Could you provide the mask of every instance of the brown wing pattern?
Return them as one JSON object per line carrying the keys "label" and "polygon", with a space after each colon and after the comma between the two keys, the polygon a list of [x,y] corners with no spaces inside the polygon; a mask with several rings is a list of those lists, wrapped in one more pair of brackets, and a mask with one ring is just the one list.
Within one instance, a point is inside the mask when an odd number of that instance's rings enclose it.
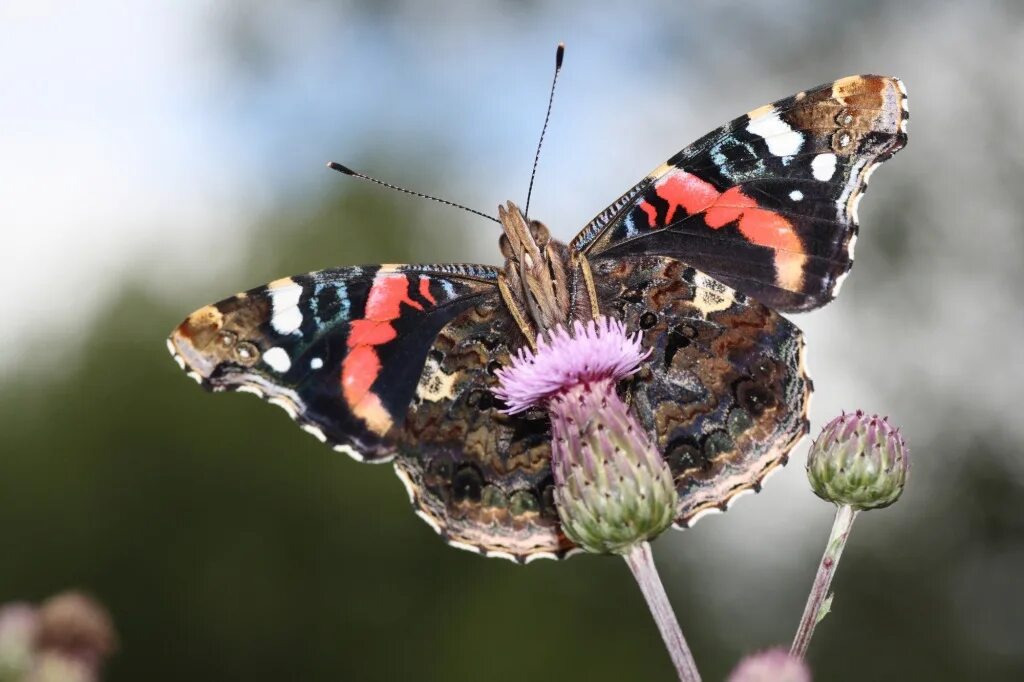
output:
{"label": "brown wing pattern", "polygon": [[539,410],[515,416],[504,415],[491,390],[497,386],[495,371],[510,362],[510,353],[526,342],[501,300],[496,296],[482,299],[442,328],[431,348],[413,400],[406,415],[395,470],[406,485],[416,513],[453,546],[491,556],[498,556],[523,562],[542,557],[559,559],[574,547],[561,533],[554,501],[550,465],[550,425],[545,413]]}
{"label": "brown wing pattern", "polygon": [[597,259],[591,266],[603,313],[624,320],[628,328],[643,330],[644,345],[653,351],[646,364],[626,385],[635,413],[652,434],[674,472],[680,497],[677,525],[687,527],[706,511],[723,510],[743,491],[758,490],[763,479],[774,467],[785,463],[789,452],[808,431],[806,412],[811,383],[803,367],[803,343],[801,331],[776,312],[677,260],[654,256]]}

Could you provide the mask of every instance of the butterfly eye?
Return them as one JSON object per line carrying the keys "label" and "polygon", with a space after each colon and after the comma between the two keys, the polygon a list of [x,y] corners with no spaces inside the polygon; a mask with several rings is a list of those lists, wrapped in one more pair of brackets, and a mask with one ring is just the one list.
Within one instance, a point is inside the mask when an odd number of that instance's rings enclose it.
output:
{"label": "butterfly eye", "polygon": [[639,320],[639,324],[642,329],[649,329],[655,325],[657,321],[657,315],[649,311],[640,316]]}
{"label": "butterfly eye", "polygon": [[549,231],[543,223],[532,219],[529,226],[531,234],[540,249],[544,248],[550,240],[550,235]]}

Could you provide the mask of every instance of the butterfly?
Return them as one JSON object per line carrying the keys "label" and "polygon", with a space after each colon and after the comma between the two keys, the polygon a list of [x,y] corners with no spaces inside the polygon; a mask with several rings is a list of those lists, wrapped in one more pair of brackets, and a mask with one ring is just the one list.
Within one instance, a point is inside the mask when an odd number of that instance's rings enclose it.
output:
{"label": "butterfly", "polygon": [[502,267],[468,264],[352,266],[283,278],[196,310],[171,333],[167,346],[180,367],[209,391],[248,391],[284,409],[304,431],[362,462],[393,462],[417,514],[452,546],[521,562],[566,556],[577,550],[562,532],[554,504],[549,421],[542,409],[509,416],[495,393],[498,370],[509,365],[513,354],[552,327],[605,314],[623,321],[651,352],[638,372],[618,387],[671,466],[679,495],[675,525],[686,528],[706,513],[724,510],[744,492],[756,491],[808,430],[807,407],[812,384],[804,368],[801,330],[779,313],[814,310],[833,300],[852,264],[859,204],[873,170],[906,144],[908,115],[906,89],[898,78],[864,75],[844,78],[758,108],[709,133],[667,160],[591,220],[568,245],[560,242],[511,202],[500,207]]}

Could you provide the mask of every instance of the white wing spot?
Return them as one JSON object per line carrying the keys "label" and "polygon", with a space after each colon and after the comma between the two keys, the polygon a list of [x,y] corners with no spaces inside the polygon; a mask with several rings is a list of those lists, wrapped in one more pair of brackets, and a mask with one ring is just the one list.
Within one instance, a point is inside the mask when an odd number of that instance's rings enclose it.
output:
{"label": "white wing spot", "polygon": [[269,290],[272,304],[271,326],[280,334],[290,334],[298,330],[301,326],[303,319],[302,313],[298,306],[302,291],[302,287],[296,284],[288,284]]}
{"label": "white wing spot", "polygon": [[365,457],[360,453],[348,445],[339,444],[333,446],[333,450],[347,455],[359,462],[365,461]]}
{"label": "white wing spot", "polygon": [[297,412],[295,406],[286,398],[279,396],[272,396],[265,399],[271,404],[279,407],[285,411],[291,419],[295,420],[297,417]]}
{"label": "white wing spot", "polygon": [[557,560],[558,556],[554,553],[550,552],[536,552],[525,557],[523,561],[526,565],[534,561],[542,559],[549,560]]}
{"label": "white wing spot", "polygon": [[771,113],[760,116],[751,120],[747,126],[747,131],[764,139],[770,153],[776,156],[783,157],[798,154],[803,142],[803,135],[793,129],[784,121],[780,117],[778,111],[772,111]]}
{"label": "white wing spot", "polygon": [[697,272],[694,278],[694,297],[693,304],[704,316],[727,309],[735,303],[735,292],[723,283],[701,272]]}
{"label": "white wing spot", "polygon": [[291,367],[291,360],[285,350],[279,347],[274,347],[267,350],[263,355],[263,361],[275,371],[282,374],[287,372]]}
{"label": "white wing spot", "polygon": [[323,359],[319,357],[315,357],[310,360],[309,365],[312,370],[318,370],[322,368],[324,364]]}
{"label": "white wing spot", "polygon": [[455,374],[447,374],[441,368],[437,360],[433,358],[428,358],[422,371],[421,378],[416,389],[416,394],[419,399],[434,402],[453,399],[455,395],[455,385],[457,377]]}
{"label": "white wing spot", "polygon": [[299,426],[302,430],[314,436],[318,440],[323,443],[327,441],[326,437],[322,430],[315,426],[311,424],[303,424]]}
{"label": "white wing spot", "polygon": [[794,202],[801,201],[804,197],[803,193],[799,190],[794,190],[789,194],[789,198]]}
{"label": "white wing spot", "polygon": [[814,178],[820,181],[825,182],[831,180],[836,171],[837,158],[835,154],[831,153],[824,153],[815,156],[811,163],[811,167]]}

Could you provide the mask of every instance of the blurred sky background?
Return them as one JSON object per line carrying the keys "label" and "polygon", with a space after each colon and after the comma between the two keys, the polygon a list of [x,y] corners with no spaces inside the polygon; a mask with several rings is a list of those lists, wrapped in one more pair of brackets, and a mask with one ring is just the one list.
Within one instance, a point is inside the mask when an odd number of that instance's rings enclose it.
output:
{"label": "blurred sky background", "polygon": [[[568,48],[534,193],[533,212],[565,240],[657,164],[702,134],[757,105],[854,72],[899,75],[908,85],[911,110],[910,145],[875,174],[862,210],[856,265],[835,304],[794,320],[806,331],[813,379],[812,433],[842,409],[864,408],[901,424],[912,450],[913,474],[904,498],[893,508],[860,516],[835,582],[836,600],[810,651],[821,680],[1024,680],[1024,420],[1020,416],[1024,186],[1024,4],[1009,1],[949,2],[584,2],[242,1],[154,0],[145,3],[0,0],[0,286],[4,292],[0,334],[0,603],[81,586],[108,605],[123,639],[107,680],[672,679],[668,658],[622,562],[592,557],[520,567],[447,549],[411,512],[390,469],[359,466],[300,433],[280,411],[246,397],[204,395],[166,355],[163,337],[193,308],[280,276],[342,264],[450,260],[498,263],[497,228],[484,220],[347,179],[323,167],[328,159],[490,212],[499,201],[524,199],[558,40]],[[803,471],[806,441],[759,495],[654,545],[664,580],[707,680],[721,679],[742,653],[790,641],[831,522],[832,509],[809,493]]]}

